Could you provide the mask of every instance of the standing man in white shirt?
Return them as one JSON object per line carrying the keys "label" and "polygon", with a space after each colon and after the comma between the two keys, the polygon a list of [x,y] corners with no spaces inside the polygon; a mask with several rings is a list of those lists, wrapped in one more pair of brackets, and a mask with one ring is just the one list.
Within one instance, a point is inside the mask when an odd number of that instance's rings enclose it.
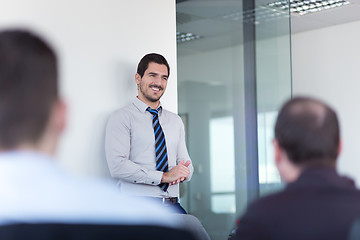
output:
{"label": "standing man in white shirt", "polygon": [[190,180],[193,173],[193,167],[186,147],[184,126],[179,116],[163,108],[160,102],[161,97],[165,91],[170,73],[170,68],[166,59],[160,54],[152,53],[144,56],[139,63],[135,77],[138,88],[138,95],[131,104],[112,113],[107,124],[105,146],[107,160],[112,177],[118,180],[120,190],[137,196],[151,197],[160,201],[165,205],[175,205],[182,213],[186,213],[179,203],[179,183]]}

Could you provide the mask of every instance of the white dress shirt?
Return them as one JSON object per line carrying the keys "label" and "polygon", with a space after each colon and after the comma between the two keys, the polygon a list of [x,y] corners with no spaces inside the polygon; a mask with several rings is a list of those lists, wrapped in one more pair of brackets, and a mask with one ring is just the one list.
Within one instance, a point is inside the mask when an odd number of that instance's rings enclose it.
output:
{"label": "white dress shirt", "polygon": [[[145,110],[149,107],[136,97],[133,103],[112,113],[108,121],[106,132],[105,144],[106,156],[111,175],[117,179],[121,191],[125,192],[138,196],[165,197],[179,197],[179,184],[169,186],[167,192],[163,192],[158,185],[161,181],[163,172],[156,170],[155,143],[154,132],[152,124],[152,114]],[[162,108],[159,112],[159,120],[165,136],[167,149],[169,170],[176,165],[182,160],[187,161],[191,161],[186,147],[184,126],[180,117],[176,114]],[[187,181],[191,179],[193,172],[193,165],[189,164],[190,175]]]}
{"label": "white dress shirt", "polygon": [[164,208],[159,204],[142,199],[130,197],[120,193],[115,183],[85,178],[74,177],[66,173],[59,168],[51,157],[37,152],[23,151],[12,151],[0,153],[0,225],[15,223],[45,223],[49,222],[56,223],[133,224],[157,224],[163,226],[175,226],[176,224],[169,208]]}

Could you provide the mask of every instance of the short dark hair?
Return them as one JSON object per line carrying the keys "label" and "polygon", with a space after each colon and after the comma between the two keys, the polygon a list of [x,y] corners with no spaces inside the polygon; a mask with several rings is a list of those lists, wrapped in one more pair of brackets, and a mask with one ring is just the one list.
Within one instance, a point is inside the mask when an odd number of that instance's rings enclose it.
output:
{"label": "short dark hair", "polygon": [[142,78],[145,72],[148,67],[149,63],[153,62],[159,64],[165,65],[167,68],[168,72],[168,76],[170,76],[170,67],[167,61],[164,56],[161,55],[156,53],[152,53],[145,55],[140,61],[137,68],[137,72]]}
{"label": "short dark hair", "polygon": [[340,136],[339,122],[336,114],[334,110],[324,103],[316,99],[307,97],[297,97],[288,101],[281,109],[278,115],[275,127],[275,137],[279,144],[286,152],[290,161],[300,166],[325,165],[334,165],[338,155]]}
{"label": "short dark hair", "polygon": [[39,37],[28,31],[19,29],[0,31],[0,148],[5,149],[12,149],[25,142],[31,142],[35,143],[39,140],[43,133],[47,124],[52,106],[58,97],[58,85],[57,60],[55,54],[49,45]]}

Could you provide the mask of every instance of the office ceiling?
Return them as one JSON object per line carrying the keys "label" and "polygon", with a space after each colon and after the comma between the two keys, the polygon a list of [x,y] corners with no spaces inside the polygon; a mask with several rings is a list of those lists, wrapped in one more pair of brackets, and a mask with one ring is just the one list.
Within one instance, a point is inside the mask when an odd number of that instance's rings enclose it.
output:
{"label": "office ceiling", "polygon": [[360,21],[360,0],[347,0],[351,3],[337,8],[322,11],[301,16],[297,15],[293,15],[291,18],[292,33],[294,33],[312,30],[320,28],[323,28],[335,25],[342,24],[354,21]]}
{"label": "office ceiling", "polygon": [[[190,54],[196,52],[232,46],[242,43],[242,0],[177,0],[177,31],[179,32],[199,34],[201,38],[191,41],[178,44],[178,56]],[[348,0],[350,4],[343,6],[318,12],[302,15],[292,14],[290,20],[285,12],[275,17],[269,17],[267,14],[269,8],[265,5],[273,1],[267,0],[256,0],[256,11],[264,11],[264,17],[256,22],[256,31],[258,39],[265,38],[283,34],[288,34],[290,29],[292,34],[300,32],[312,30],[355,21],[360,21],[360,0]],[[277,24],[273,24],[275,20]]]}

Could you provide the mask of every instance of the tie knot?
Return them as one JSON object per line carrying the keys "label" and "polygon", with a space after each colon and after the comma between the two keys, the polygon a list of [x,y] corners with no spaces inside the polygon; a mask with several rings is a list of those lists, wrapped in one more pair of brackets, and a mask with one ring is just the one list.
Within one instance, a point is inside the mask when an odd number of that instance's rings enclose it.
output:
{"label": "tie knot", "polygon": [[145,110],[149,111],[152,115],[158,115],[158,112],[160,108],[156,109],[152,109],[149,107]]}

